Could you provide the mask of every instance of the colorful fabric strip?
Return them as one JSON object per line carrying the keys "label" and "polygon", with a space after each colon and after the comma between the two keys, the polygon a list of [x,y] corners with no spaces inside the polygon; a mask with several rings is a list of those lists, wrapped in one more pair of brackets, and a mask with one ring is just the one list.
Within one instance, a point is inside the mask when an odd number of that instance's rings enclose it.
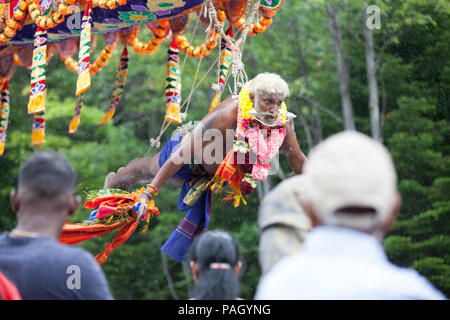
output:
{"label": "colorful fabric strip", "polygon": [[245,205],[246,202],[242,194],[241,187],[241,182],[245,175],[245,174],[241,169],[235,162],[234,157],[234,150],[230,148],[230,150],[217,170],[213,178],[210,183],[210,190],[216,193],[221,192],[224,187],[227,183],[232,190],[228,192],[228,196],[223,200],[234,200],[234,207],[238,207],[241,199]]}
{"label": "colorful fabric strip", "polygon": [[69,125],[69,134],[73,134],[76,132],[80,122],[80,117],[82,106],[82,95],[76,97],[76,104],[75,108],[74,115]]}
{"label": "colorful fabric strip", "polygon": [[91,1],[88,1],[88,4],[85,10],[82,22],[80,37],[80,43],[78,63],[78,77],[76,91],[76,96],[78,96],[90,88],[91,83],[90,70],[90,59],[91,37],[91,24],[92,20],[91,13]]}
{"label": "colorful fabric strip", "polygon": [[31,84],[30,97],[28,105],[28,113],[33,114],[43,112],[45,111],[46,83],[46,70],[47,48],[47,31],[42,29],[38,27],[35,33],[34,46],[32,61],[31,78]]}
{"label": "colorful fabric strip", "polygon": [[0,115],[0,156],[3,155],[5,147],[6,141],[7,130],[8,124],[8,120],[10,111],[9,100],[9,90],[8,81],[6,80],[1,91],[1,99],[0,106],[1,110]]}
{"label": "colorful fabric strip", "polygon": [[[220,100],[222,94],[225,86],[225,84],[230,67],[232,58],[232,54],[231,49],[226,40],[222,38],[221,43],[220,69],[218,84],[218,90],[214,98],[211,103],[209,110],[210,111],[217,105]],[[226,34],[232,38],[234,37],[233,29],[231,25],[226,33]]]}
{"label": "colorful fabric strip", "polygon": [[45,127],[46,123],[45,118],[45,114],[46,113],[43,112],[35,114],[34,115],[32,130],[32,145],[36,146],[40,146],[44,144],[45,142]]}
{"label": "colorful fabric strip", "polygon": [[106,260],[113,250],[125,242],[132,234],[136,229],[139,223],[133,218],[129,218],[129,220],[125,220],[106,225],[104,224],[98,224],[90,225],[70,223],[66,222],[63,227],[62,233],[59,239],[59,242],[67,244],[73,244],[81,242],[91,238],[101,236],[121,228],[121,229],[114,238],[111,243],[106,244],[104,251],[96,255],[95,259],[99,265],[102,265]]}
{"label": "colorful fabric strip", "polygon": [[114,84],[115,88],[113,92],[111,101],[106,113],[102,120],[101,119],[100,124],[103,124],[109,121],[113,116],[118,105],[120,101],[121,97],[126,81],[127,77],[128,63],[129,58],[128,57],[128,53],[126,45],[122,52],[119,65]]}
{"label": "colorful fabric strip", "polygon": [[166,109],[165,122],[172,122],[177,124],[181,124],[182,120],[180,115],[181,95],[180,67],[179,64],[179,50],[178,45],[174,37],[169,47],[168,52],[168,56],[166,78]]}

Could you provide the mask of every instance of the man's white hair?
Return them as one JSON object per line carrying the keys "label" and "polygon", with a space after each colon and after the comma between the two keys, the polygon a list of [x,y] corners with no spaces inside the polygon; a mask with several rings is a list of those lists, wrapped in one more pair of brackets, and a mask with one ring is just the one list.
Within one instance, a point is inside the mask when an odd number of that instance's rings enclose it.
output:
{"label": "man's white hair", "polygon": [[282,94],[285,99],[290,95],[288,84],[277,74],[264,72],[266,73],[261,73],[251,80],[247,82],[246,87],[248,92],[255,95],[259,92],[275,93]]}

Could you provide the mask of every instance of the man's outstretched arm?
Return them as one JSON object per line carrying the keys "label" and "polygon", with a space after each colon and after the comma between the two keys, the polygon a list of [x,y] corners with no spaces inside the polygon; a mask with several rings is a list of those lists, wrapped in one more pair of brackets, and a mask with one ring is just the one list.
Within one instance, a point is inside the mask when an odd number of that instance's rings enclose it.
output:
{"label": "man's outstretched arm", "polygon": [[300,147],[295,133],[293,124],[293,120],[289,120],[289,122],[286,128],[286,136],[281,148],[286,156],[289,165],[292,170],[295,174],[301,174],[303,171],[303,167],[307,159]]}

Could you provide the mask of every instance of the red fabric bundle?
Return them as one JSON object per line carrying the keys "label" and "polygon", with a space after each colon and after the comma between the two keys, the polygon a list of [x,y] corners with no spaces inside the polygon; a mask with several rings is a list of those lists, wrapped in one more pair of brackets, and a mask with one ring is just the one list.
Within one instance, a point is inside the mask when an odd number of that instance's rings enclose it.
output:
{"label": "red fabric bundle", "polygon": [[[75,223],[65,223],[59,241],[66,244],[73,244],[106,234],[118,229],[122,228],[111,242],[105,246],[105,251],[99,254],[95,258],[100,265],[104,263],[111,252],[126,241],[136,229],[139,223],[136,219],[136,215],[133,209],[140,200],[138,196],[139,192],[128,194],[115,194],[96,198],[92,200],[85,202],[84,207],[90,209],[94,209],[98,207],[96,215],[96,219],[102,219],[113,218],[114,215],[121,216],[121,220],[110,224],[96,223],[90,225]],[[160,213],[152,199],[147,205],[146,211],[141,218],[148,221],[151,215]]]}

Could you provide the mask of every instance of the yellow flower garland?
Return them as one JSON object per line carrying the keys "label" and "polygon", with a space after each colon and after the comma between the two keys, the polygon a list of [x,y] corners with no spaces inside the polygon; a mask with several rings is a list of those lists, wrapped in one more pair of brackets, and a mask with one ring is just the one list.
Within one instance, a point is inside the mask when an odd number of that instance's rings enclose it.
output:
{"label": "yellow flower garland", "polygon": [[[254,110],[253,104],[250,98],[250,94],[246,89],[244,86],[240,91],[239,96],[239,106],[241,110],[241,114],[242,120],[245,119],[249,119],[253,120],[255,119],[251,114],[250,116],[249,111]],[[284,126],[287,121],[287,108],[285,103],[283,100],[281,107],[282,111],[282,116],[280,120]]]}

